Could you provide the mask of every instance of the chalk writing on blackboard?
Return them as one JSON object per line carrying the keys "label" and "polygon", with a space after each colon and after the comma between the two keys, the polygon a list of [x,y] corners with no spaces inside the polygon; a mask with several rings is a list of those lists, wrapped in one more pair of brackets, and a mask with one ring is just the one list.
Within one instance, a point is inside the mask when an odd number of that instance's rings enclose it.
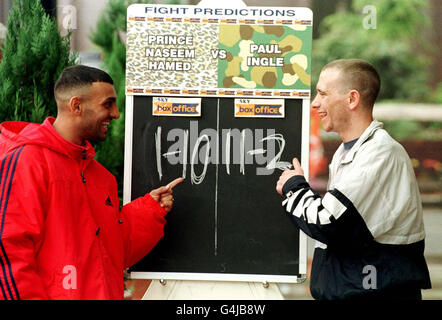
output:
{"label": "chalk writing on blackboard", "polygon": [[[240,172],[243,176],[245,173],[245,165],[255,163],[263,166],[256,168],[256,175],[267,175],[272,174],[275,169],[284,170],[291,168],[291,163],[286,161],[281,161],[281,156],[283,153],[286,143],[283,135],[279,133],[275,133],[275,129],[225,129],[221,129],[221,150],[218,150],[219,138],[219,134],[216,129],[208,128],[204,129],[199,136],[193,131],[198,129],[198,125],[197,121],[190,121],[190,132],[186,129],[176,128],[169,130],[167,137],[167,141],[177,141],[163,153],[161,142],[162,134],[162,127],[158,126],[155,132],[156,163],[159,180],[162,180],[162,161],[168,161],[169,164],[174,165],[178,164],[182,165],[182,177],[186,179],[187,166],[189,163],[191,173],[190,175],[192,184],[200,184],[206,176],[207,168],[208,164],[223,164],[228,175],[230,175],[230,164],[239,164]],[[195,165],[199,163],[203,164],[203,171],[198,175],[195,170]],[[189,142],[189,136],[198,137],[194,142]],[[265,141],[267,146],[253,149],[253,145],[262,147]],[[222,153],[224,156],[220,158],[218,153]],[[233,148],[233,157],[230,155]],[[186,156],[190,153],[190,159]],[[189,151],[189,146],[192,146]]]}

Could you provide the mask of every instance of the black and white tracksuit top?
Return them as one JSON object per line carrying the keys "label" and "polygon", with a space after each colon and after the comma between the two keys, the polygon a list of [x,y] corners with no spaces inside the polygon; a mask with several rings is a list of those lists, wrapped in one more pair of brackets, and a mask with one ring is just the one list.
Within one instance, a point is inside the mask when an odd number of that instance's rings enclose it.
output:
{"label": "black and white tracksuit top", "polygon": [[[424,257],[424,229],[421,199],[411,162],[404,148],[382,129],[382,123],[373,121],[351,149],[344,155],[343,143],[336,152],[329,167],[330,174],[327,193],[322,197],[310,187],[303,176],[294,176],[286,182],[283,188],[284,200],[283,205],[296,225],[309,236],[317,241],[313,259],[310,287],[312,295],[315,299],[341,299],[398,286],[425,288],[431,287],[428,269]],[[365,281],[367,276],[374,277],[368,287]],[[366,270],[371,270],[370,276]]]}

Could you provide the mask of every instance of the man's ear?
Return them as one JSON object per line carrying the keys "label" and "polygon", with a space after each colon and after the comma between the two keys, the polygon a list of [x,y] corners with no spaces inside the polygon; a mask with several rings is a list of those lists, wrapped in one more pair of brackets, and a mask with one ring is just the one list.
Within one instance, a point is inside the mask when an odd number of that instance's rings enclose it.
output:
{"label": "man's ear", "polygon": [[77,96],[73,96],[69,101],[68,106],[68,110],[72,113],[76,115],[80,115],[82,111],[82,108],[80,102],[80,98]]}
{"label": "man's ear", "polygon": [[356,90],[350,90],[348,94],[348,103],[350,110],[354,110],[359,106],[361,97],[359,92]]}

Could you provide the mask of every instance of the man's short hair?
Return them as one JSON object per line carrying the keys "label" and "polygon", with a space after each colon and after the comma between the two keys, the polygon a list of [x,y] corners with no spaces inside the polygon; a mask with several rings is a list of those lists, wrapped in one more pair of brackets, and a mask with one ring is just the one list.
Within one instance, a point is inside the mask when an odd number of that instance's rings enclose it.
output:
{"label": "man's short hair", "polygon": [[111,77],[104,71],[96,68],[83,65],[76,65],[65,68],[56,82],[54,88],[54,94],[56,98],[59,97],[60,93],[65,92],[69,90],[75,89],[89,85],[95,82],[105,82],[113,85],[113,81]]}
{"label": "man's short hair", "polygon": [[360,94],[363,102],[366,106],[371,107],[373,106],[379,94],[381,82],[379,75],[375,68],[369,62],[359,59],[339,59],[331,62],[324,66],[323,70],[328,69],[335,68],[341,72],[341,87],[350,90],[357,90]]}

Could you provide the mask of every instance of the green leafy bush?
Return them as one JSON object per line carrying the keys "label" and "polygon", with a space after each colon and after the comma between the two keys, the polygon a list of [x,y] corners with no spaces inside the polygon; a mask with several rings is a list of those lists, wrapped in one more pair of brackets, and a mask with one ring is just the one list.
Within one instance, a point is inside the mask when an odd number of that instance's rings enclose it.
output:
{"label": "green leafy bush", "polygon": [[[380,74],[383,81],[379,99],[392,99],[410,102],[431,102],[431,96],[428,81],[429,60],[422,52],[421,47],[427,45],[420,35],[423,29],[429,27],[429,20],[424,12],[427,8],[427,0],[381,0],[377,1],[367,0],[353,0],[351,9],[333,14],[325,18],[320,26],[320,37],[314,41],[312,54],[313,68],[313,87],[315,86],[321,67],[333,60],[343,58],[359,58],[367,60],[374,65]],[[372,29],[364,28],[363,23],[368,14],[363,14],[363,8],[376,8],[376,27]]]}
{"label": "green leafy bush", "polygon": [[53,87],[63,69],[75,63],[76,55],[70,55],[69,34],[64,37],[60,36],[56,22],[46,14],[39,0],[16,0],[9,13],[7,25],[7,34],[2,53],[3,57],[0,63],[0,120],[13,120],[28,121],[40,123],[48,116],[56,116],[57,112],[56,103],[53,94]]}

